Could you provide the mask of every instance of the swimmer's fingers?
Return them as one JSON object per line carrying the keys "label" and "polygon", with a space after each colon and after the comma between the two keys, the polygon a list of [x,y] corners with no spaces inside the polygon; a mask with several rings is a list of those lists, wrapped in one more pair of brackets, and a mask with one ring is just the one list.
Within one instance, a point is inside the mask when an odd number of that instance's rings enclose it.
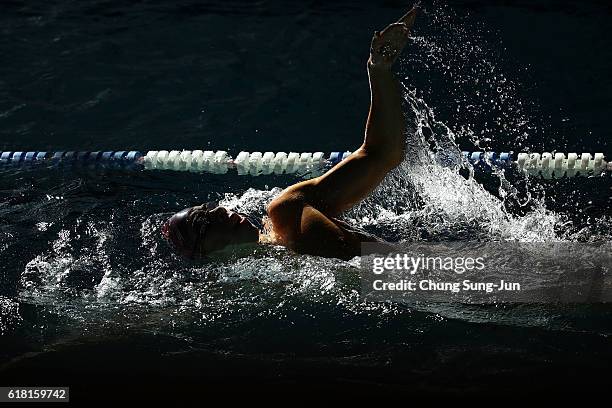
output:
{"label": "swimmer's fingers", "polygon": [[416,17],[416,16],[420,10],[420,1],[417,1],[414,5],[412,9],[398,20],[398,23],[405,24],[408,29],[410,29],[413,27]]}
{"label": "swimmer's fingers", "polygon": [[373,64],[389,66],[396,60],[407,43],[410,36],[410,31],[415,22],[416,16],[421,7],[418,1],[410,11],[403,16],[395,23],[390,24],[381,32],[375,32],[371,45],[370,51],[371,55],[370,59]]}
{"label": "swimmer's fingers", "polygon": [[408,41],[410,32],[404,23],[393,23],[387,27],[381,32],[375,32],[373,39],[372,39],[370,51],[371,57],[371,62],[374,64],[391,65],[398,57]]}

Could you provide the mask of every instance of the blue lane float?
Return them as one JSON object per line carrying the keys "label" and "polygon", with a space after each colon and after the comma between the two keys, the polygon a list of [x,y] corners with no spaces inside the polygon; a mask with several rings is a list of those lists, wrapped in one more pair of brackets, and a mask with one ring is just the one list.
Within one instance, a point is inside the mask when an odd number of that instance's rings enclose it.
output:
{"label": "blue lane float", "polygon": [[462,155],[466,161],[473,165],[480,165],[492,167],[492,166],[503,167],[508,167],[512,165],[513,161],[513,152],[501,152],[503,153],[477,151],[473,152],[463,151]]}
{"label": "blue lane float", "polygon": [[142,160],[143,154],[137,151],[111,151],[107,152],[71,151],[39,152],[35,151],[23,152],[18,151],[14,152],[6,152],[0,152],[0,165],[17,166],[29,166],[46,165],[58,167],[66,167],[81,166],[107,168],[143,168]]}

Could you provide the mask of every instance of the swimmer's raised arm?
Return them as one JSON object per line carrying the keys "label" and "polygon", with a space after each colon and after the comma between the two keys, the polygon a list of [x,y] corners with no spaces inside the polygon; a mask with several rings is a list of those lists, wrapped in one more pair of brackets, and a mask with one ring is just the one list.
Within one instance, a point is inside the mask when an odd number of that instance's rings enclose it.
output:
{"label": "swimmer's raised arm", "polygon": [[368,237],[347,228],[333,219],[367,196],[382,180],[388,172],[400,164],[404,157],[405,135],[406,127],[399,84],[391,69],[407,42],[418,10],[416,6],[397,22],[390,25],[381,32],[376,32],[371,42],[370,57],[367,64],[371,94],[371,102],[363,145],[345,160],[320,177],[290,186],[269,205],[268,212],[276,234],[284,244],[300,252],[316,255],[349,258],[359,254],[361,242],[373,240]]}

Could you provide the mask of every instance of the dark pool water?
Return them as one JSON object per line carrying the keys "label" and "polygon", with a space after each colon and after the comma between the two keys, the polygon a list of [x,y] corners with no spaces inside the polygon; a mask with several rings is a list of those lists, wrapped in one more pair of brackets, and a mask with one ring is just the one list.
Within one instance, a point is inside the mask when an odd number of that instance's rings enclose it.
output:
{"label": "dark pool water", "polygon": [[[608,304],[548,305],[372,304],[360,298],[356,263],[296,255],[281,248],[266,248],[235,258],[192,264],[176,258],[158,235],[161,222],[174,210],[218,198],[228,205],[259,216],[278,190],[298,180],[289,176],[249,178],[212,175],[0,168],[0,385],[71,385],[75,399],[142,397],[150,390],[166,390],[150,397],[166,398],[236,389],[255,391],[342,391],[348,395],[405,392],[443,395],[600,393],[610,384],[612,309]],[[361,141],[369,100],[365,63],[372,33],[405,12],[406,2],[392,1],[140,1],[5,1],[0,4],[0,150],[109,150],[204,149],[238,151],[324,151],[354,149]],[[604,1],[471,1],[425,2],[410,44],[396,70],[407,90],[407,114],[418,119],[424,130],[414,140],[435,152],[473,149],[600,152],[612,157],[608,119],[612,104],[611,7]],[[388,239],[455,240],[612,241],[612,185],[610,177],[538,182],[510,176],[484,177],[477,182],[431,163],[422,172],[405,165],[388,178],[375,196],[348,213],[346,219]],[[103,384],[115,385],[116,392],[98,396],[93,390]]]}

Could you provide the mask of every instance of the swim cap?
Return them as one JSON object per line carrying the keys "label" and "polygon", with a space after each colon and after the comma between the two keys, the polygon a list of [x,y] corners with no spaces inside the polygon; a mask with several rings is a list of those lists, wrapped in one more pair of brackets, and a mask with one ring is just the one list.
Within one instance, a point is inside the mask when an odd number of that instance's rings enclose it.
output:
{"label": "swim cap", "polygon": [[196,249],[197,239],[199,235],[199,231],[195,231],[192,226],[189,226],[188,217],[194,207],[183,210],[175,214],[166,221],[162,227],[162,234],[174,249],[180,254],[188,258],[194,259],[196,254]]}

